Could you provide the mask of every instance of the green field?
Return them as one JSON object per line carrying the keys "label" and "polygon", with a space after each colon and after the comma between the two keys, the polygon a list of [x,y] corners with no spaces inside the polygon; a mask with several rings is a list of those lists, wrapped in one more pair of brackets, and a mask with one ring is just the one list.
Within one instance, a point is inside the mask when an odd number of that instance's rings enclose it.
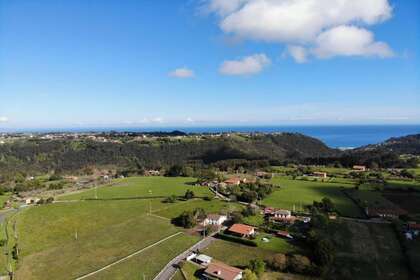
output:
{"label": "green field", "polygon": [[162,268],[162,264],[166,264],[181,252],[184,251],[198,241],[198,237],[193,237],[183,234],[164,242],[148,250],[125,261],[98,273],[93,276],[88,278],[93,280],[108,279],[119,280],[117,279],[126,280],[149,279],[153,279],[153,276],[158,274]]}
{"label": "green field", "polygon": [[[293,251],[293,248],[287,246],[281,241],[276,242],[271,244],[274,246],[269,250],[258,247],[252,247],[236,243],[226,241],[222,240],[216,240],[207,248],[203,252],[203,253],[228,264],[233,266],[242,267],[242,268],[248,265],[250,260],[257,259],[266,259],[270,258],[273,254],[281,252],[284,253],[288,252]],[[275,247],[277,244],[279,247]],[[271,249],[275,248],[275,250],[271,250]]]}
{"label": "green field", "polygon": [[174,218],[178,216],[185,211],[189,211],[193,210],[197,208],[202,208],[208,213],[224,213],[242,209],[243,207],[242,205],[231,203],[226,202],[215,199],[208,201],[201,199],[194,199],[186,202],[182,201],[174,203],[170,203],[166,204],[162,209],[158,209],[157,211],[153,211],[153,214],[160,216],[165,217],[169,219]]}
{"label": "green field", "polygon": [[[20,252],[16,273],[17,279],[45,279],[45,274],[51,279],[72,279],[96,270],[148,246],[181,230],[170,223],[169,219],[179,215],[182,211],[202,208],[209,212],[222,212],[243,208],[239,204],[227,203],[216,199],[209,201],[200,198],[172,203],[163,203],[161,198],[142,199],[142,196],[165,197],[173,194],[181,197],[187,189],[193,190],[197,196],[212,195],[207,188],[193,186],[188,183],[195,181],[191,178],[133,177],[115,180],[112,186],[97,187],[98,200],[82,200],[88,198],[93,198],[94,190],[88,190],[61,197],[57,203],[27,208],[20,211],[9,224],[16,224],[17,242]],[[139,279],[144,273],[149,280],[173,257],[188,248],[197,241],[197,237],[183,234],[172,238],[101,272],[88,279]]]}
{"label": "green field", "polygon": [[[148,208],[146,201],[133,200],[131,201],[95,201],[71,203],[60,203],[26,209],[16,217],[21,262],[20,260],[17,273],[18,279],[42,279],[46,274],[55,279],[69,279],[92,271],[108,264],[147,246],[178,231],[180,231],[164,219],[151,216],[145,214]],[[166,263],[157,263],[158,266],[162,266]]]}
{"label": "green field", "polygon": [[70,200],[91,199],[96,198],[95,191],[98,199],[134,198],[164,196],[174,195],[181,196],[185,194],[186,190],[190,189],[194,192],[196,196],[211,196],[212,194],[206,187],[196,186],[194,185],[195,179],[186,177],[128,177],[130,178],[117,179],[113,180],[111,184],[97,188],[97,190],[93,189],[81,192],[58,197],[58,200]]}
{"label": "green field", "polygon": [[314,182],[299,180],[294,180],[282,177],[274,177],[271,182],[281,187],[261,202],[265,205],[293,210],[303,210],[304,205],[311,205],[314,200],[319,201],[326,196],[332,199],[341,215],[353,217],[360,217],[362,214],[357,206],[348,198],[343,194],[342,189],[349,186],[345,184]]}

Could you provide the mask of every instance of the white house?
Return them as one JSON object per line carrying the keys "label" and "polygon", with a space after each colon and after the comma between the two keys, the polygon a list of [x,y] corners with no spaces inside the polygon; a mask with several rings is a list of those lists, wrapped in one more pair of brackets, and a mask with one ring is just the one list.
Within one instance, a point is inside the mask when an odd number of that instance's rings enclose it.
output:
{"label": "white house", "polygon": [[273,214],[274,217],[277,218],[287,219],[291,217],[291,211],[287,210],[280,209],[280,210],[275,211]]}
{"label": "white house", "polygon": [[208,214],[203,223],[204,226],[211,225],[221,226],[227,219],[227,217],[226,215],[212,214]]}

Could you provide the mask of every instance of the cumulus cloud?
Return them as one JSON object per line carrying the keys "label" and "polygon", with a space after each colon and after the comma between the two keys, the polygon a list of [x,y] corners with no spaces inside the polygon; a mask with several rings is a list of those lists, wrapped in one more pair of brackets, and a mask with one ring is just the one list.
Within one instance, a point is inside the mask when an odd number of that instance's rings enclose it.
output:
{"label": "cumulus cloud", "polygon": [[393,52],[387,44],[383,42],[375,42],[373,33],[365,29],[352,26],[343,26],[345,25],[333,28],[322,33],[316,38],[316,46],[313,51],[314,55],[320,58],[327,58],[340,55],[343,56],[376,56],[385,58],[394,56]]}
{"label": "cumulus cloud", "polygon": [[256,54],[249,56],[245,57],[239,60],[230,60],[224,61],[220,67],[219,72],[225,75],[251,75],[256,74],[260,72],[267,66],[271,64],[270,59],[264,54]]}
{"label": "cumulus cloud", "polygon": [[194,71],[188,68],[184,67],[182,68],[178,68],[173,71],[169,73],[169,76],[179,78],[191,78],[195,76]]}
{"label": "cumulus cloud", "polygon": [[[293,46],[288,50],[290,55],[298,62],[306,61],[306,57],[304,48],[311,47],[316,43],[321,34],[340,26],[353,25],[369,26],[380,23],[392,17],[392,8],[387,0],[268,0],[207,0],[208,11],[215,13],[218,17],[221,30],[228,34],[247,40],[253,40],[278,43],[282,43]],[[383,43],[370,42],[375,52],[381,52],[383,47]]]}
{"label": "cumulus cloud", "polygon": [[9,119],[8,118],[4,116],[0,116],[0,123],[4,123],[9,121]]}
{"label": "cumulus cloud", "polygon": [[291,45],[287,47],[287,54],[288,54],[298,63],[305,63],[307,60],[308,53],[306,49],[303,47],[301,46]]}

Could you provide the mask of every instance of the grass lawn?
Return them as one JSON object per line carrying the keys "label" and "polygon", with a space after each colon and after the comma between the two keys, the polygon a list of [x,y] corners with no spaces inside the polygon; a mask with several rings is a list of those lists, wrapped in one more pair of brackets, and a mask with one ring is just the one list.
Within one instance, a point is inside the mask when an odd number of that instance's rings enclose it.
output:
{"label": "grass lawn", "polygon": [[[17,271],[18,279],[45,279],[46,274],[52,279],[69,279],[95,270],[174,233],[180,231],[164,219],[146,215],[148,208],[148,201],[141,200],[112,201],[90,201],[70,203],[58,203],[28,208],[15,215],[18,235],[18,243],[20,250],[20,260]],[[159,257],[156,262],[156,268],[162,268],[167,262],[159,262]],[[163,253],[168,255],[169,251]]]}
{"label": "grass lawn", "polygon": [[119,279],[124,280],[151,279],[159,273],[163,266],[180,253],[184,251],[198,241],[198,238],[182,234],[164,242],[155,247],[150,248],[146,251],[127,260],[98,273],[88,278],[92,280],[98,279],[103,280],[117,280]]}
{"label": "grass lawn", "polygon": [[208,213],[222,213],[228,211],[238,210],[243,208],[243,206],[239,204],[226,202],[215,199],[208,201],[201,199],[195,199],[189,201],[183,202],[185,201],[181,201],[174,203],[166,203],[164,207],[160,210],[154,211],[153,213],[159,216],[165,217],[170,219],[179,216],[183,211],[187,211],[197,209],[195,208],[200,208],[204,209]]}
{"label": "grass lawn", "polygon": [[391,188],[394,189],[406,189],[411,188],[415,189],[420,190],[420,184],[418,181],[412,180],[388,180],[385,189]]}
{"label": "grass lawn", "polygon": [[182,270],[184,273],[186,277],[186,280],[199,280],[199,279],[196,275],[197,271],[202,270],[202,268],[201,267],[190,262],[185,262],[183,266],[182,265]]}
{"label": "grass lawn", "polygon": [[277,252],[270,250],[268,250],[257,247],[252,247],[232,242],[221,240],[217,240],[204,250],[203,249],[203,254],[205,254],[230,265],[235,266],[242,268],[246,267],[249,263],[250,260],[257,259],[267,259]]}
{"label": "grass lawn", "polygon": [[[212,196],[212,193],[205,187],[192,185],[197,179],[184,177],[162,177],[158,176],[152,177],[131,177],[113,180],[111,184],[100,187],[97,188],[97,195],[98,199],[129,198],[153,196],[168,196],[172,195],[183,196],[188,189],[192,190],[196,196]],[[90,189],[85,191],[77,193],[61,196],[56,199],[60,200],[68,200],[91,199],[95,198],[95,189]]]}
{"label": "grass lawn", "polygon": [[0,209],[2,209],[4,205],[4,204],[10,197],[10,193],[6,193],[2,195],[0,195]]}
{"label": "grass lawn", "polygon": [[[271,251],[284,254],[297,251],[297,248],[293,245],[287,240],[283,238],[275,237],[269,234],[264,233],[259,233],[254,241],[258,244],[259,248],[267,250],[271,250]],[[269,242],[265,242],[261,239],[265,238],[269,240]]]}
{"label": "grass lawn", "polygon": [[297,210],[302,210],[303,206],[312,204],[314,200],[320,201],[323,197],[329,197],[335,204],[341,215],[353,217],[360,217],[362,214],[357,206],[348,198],[342,193],[341,188],[349,186],[345,184],[328,183],[304,181],[300,180],[293,180],[282,177],[276,177],[272,179],[272,183],[280,186],[281,188],[276,191],[262,201],[264,205],[293,210],[293,206]]}
{"label": "grass lawn", "polygon": [[264,222],[264,215],[257,213],[256,215],[252,216],[244,217],[243,220],[244,223],[250,225],[257,227],[263,224]]}

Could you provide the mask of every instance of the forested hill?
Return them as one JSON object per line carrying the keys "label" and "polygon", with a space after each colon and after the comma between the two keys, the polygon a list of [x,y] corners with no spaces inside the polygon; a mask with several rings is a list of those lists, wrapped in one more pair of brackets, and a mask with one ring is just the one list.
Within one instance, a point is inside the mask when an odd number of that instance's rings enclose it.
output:
{"label": "forested hill", "polygon": [[420,134],[410,135],[401,137],[391,138],[382,143],[373,145],[364,146],[357,150],[365,151],[370,150],[382,150],[392,152],[401,155],[405,154],[420,155]]}
{"label": "forested hill", "polygon": [[298,161],[308,157],[315,158],[337,155],[338,151],[330,148],[317,139],[299,134],[284,133],[280,134],[242,135],[237,134],[225,135],[219,137],[207,136],[161,137],[148,141],[129,140],[101,142],[92,140],[62,140],[26,139],[0,145],[0,174],[13,173],[19,171],[28,173],[56,172],[67,173],[76,171],[87,167],[112,165],[117,168],[162,168],[175,164],[181,164],[185,163],[198,165],[207,164],[231,164],[237,162],[259,163],[291,160]]}

